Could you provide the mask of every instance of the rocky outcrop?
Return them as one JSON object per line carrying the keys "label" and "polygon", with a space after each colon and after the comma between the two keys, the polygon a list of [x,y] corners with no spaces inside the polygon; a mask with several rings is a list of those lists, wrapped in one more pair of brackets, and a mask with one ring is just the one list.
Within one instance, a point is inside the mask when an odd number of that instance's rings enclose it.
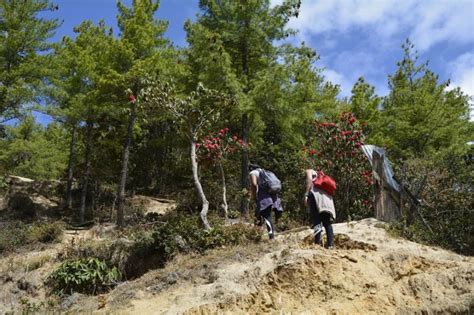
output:
{"label": "rocky outcrop", "polygon": [[59,206],[60,202],[58,190],[60,189],[60,181],[37,181],[27,178],[10,175],[7,180],[9,187],[3,201],[3,209],[0,213],[4,217],[15,219],[26,219],[49,216],[53,216]]}

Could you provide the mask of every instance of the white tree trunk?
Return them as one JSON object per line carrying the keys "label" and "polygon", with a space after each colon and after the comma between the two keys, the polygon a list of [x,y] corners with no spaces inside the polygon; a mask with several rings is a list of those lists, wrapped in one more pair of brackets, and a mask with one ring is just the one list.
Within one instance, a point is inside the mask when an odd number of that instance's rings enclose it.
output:
{"label": "white tree trunk", "polygon": [[200,213],[200,216],[203,223],[206,229],[208,230],[211,228],[209,223],[207,219],[207,215],[209,206],[209,203],[205,195],[201,184],[199,180],[198,171],[198,166],[196,152],[196,142],[193,138],[193,140],[191,140],[191,157],[193,177],[195,185],[202,202],[202,209]]}
{"label": "white tree trunk", "polygon": [[224,211],[225,217],[226,220],[228,217],[228,206],[226,198],[226,182],[224,170],[222,163],[223,162],[219,162],[219,167],[221,176],[222,184],[222,207]]}

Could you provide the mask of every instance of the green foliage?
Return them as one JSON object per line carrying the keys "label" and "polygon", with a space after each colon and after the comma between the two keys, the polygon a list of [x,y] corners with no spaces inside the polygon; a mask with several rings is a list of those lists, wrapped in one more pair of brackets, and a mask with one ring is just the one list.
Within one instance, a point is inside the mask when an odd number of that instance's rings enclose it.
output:
{"label": "green foliage", "polygon": [[187,86],[193,87],[197,82],[203,82],[207,87],[227,92],[235,96],[237,101],[234,107],[224,113],[223,121],[230,120],[229,127],[241,127],[237,120],[242,113],[250,116],[250,137],[257,146],[264,142],[276,144],[283,142],[287,144],[302,144],[304,140],[301,131],[305,121],[311,120],[316,112],[329,113],[335,106],[335,99],[338,89],[330,84],[324,84],[324,80],[314,64],[320,58],[313,49],[306,46],[296,47],[286,44],[277,46],[276,42],[294,34],[293,30],[286,28],[290,17],[298,15],[300,1],[292,0],[271,8],[269,1],[256,0],[244,2],[207,0],[200,2],[201,13],[194,24],[187,20],[185,26],[189,48],[186,52],[188,68]]}
{"label": "green foliage", "polygon": [[366,133],[367,131],[367,142],[371,144],[371,136],[379,131],[372,128],[379,123],[380,115],[379,107],[382,102],[382,98],[376,95],[374,87],[365,82],[364,78],[360,77],[353,87],[351,92],[352,92],[349,109],[360,122],[367,123]]}
{"label": "green foliage", "polygon": [[[452,155],[439,162],[435,162],[430,159],[416,159],[408,160],[405,165],[404,181],[411,191],[415,191],[424,179],[425,185],[420,198],[422,202],[418,209],[425,222],[418,214],[410,212],[410,206],[408,203],[404,210],[404,219],[392,226],[392,230],[413,241],[434,244],[465,254],[474,255],[474,218],[473,214],[474,204],[473,182],[474,174],[474,163],[465,161],[461,156]],[[432,233],[427,226],[431,227]]]}
{"label": "green foliage", "polygon": [[0,141],[0,174],[10,175],[10,174],[37,179],[56,179],[60,177],[66,166],[67,158],[67,132],[58,124],[54,123],[50,124],[46,127],[36,124],[33,116],[26,116],[17,126],[11,127],[7,127],[7,135],[6,139]]}
{"label": "green foliage", "polygon": [[235,210],[231,210],[233,211],[229,211],[228,216],[229,219],[236,219],[240,217],[240,212]]}
{"label": "green foliage", "polygon": [[235,245],[250,241],[257,242],[261,240],[261,234],[257,228],[241,224],[237,224],[225,227],[219,219],[212,222],[213,228],[209,230],[203,229],[199,219],[194,216],[184,215],[179,215],[172,218],[163,225],[154,229],[152,236],[156,250],[162,253],[166,261],[179,252],[187,252],[196,251],[202,253],[207,250],[225,245]]}
{"label": "green foliage", "polygon": [[458,154],[466,152],[467,147],[466,143],[474,138],[474,123],[469,120],[469,97],[459,89],[447,90],[448,82],[438,82],[438,76],[429,70],[426,63],[419,64],[417,52],[413,53],[414,45],[408,40],[403,46],[404,52],[403,58],[398,64],[398,68],[394,75],[389,76],[390,93],[384,100],[379,123],[376,126],[378,132],[374,139],[379,146],[387,147],[392,158],[422,157],[428,155],[440,158],[448,153],[453,151]]}
{"label": "green foliage", "polygon": [[84,259],[90,257],[96,257],[110,265],[116,266],[123,275],[130,279],[141,275],[148,270],[153,268],[162,267],[178,253],[189,253],[194,252],[203,253],[210,249],[225,246],[230,246],[252,242],[259,242],[262,236],[258,228],[242,224],[236,224],[226,227],[221,219],[214,219],[210,222],[214,225],[211,230],[205,230],[199,218],[193,215],[173,215],[165,222],[159,222],[154,226],[131,226],[123,231],[120,238],[101,241],[74,242],[70,244],[62,255],[62,259]]}
{"label": "green foliage", "polygon": [[48,0],[0,0],[0,70],[0,117],[0,121],[14,117],[18,117],[22,106],[35,101],[40,94],[44,79],[50,74],[49,57],[45,52],[51,48],[52,44],[47,42],[59,24],[57,20],[46,19],[39,16],[42,11],[56,9]]}
{"label": "green foliage", "polygon": [[61,241],[65,225],[63,222],[57,221],[59,222],[47,223],[36,223],[32,224],[28,231],[28,240],[33,243],[37,242],[46,243],[51,243]]}
{"label": "green foliage", "polygon": [[52,243],[60,241],[62,237],[64,228],[64,223],[60,222],[38,222],[31,224],[25,224],[19,221],[14,221],[2,224],[0,231],[0,252],[7,252],[17,250],[26,245],[42,243]]}
{"label": "green foliage", "polygon": [[22,314],[26,315],[26,314],[49,313],[53,313],[58,312],[58,302],[54,297],[50,298],[45,302],[41,302],[37,303],[33,301],[31,301],[27,298],[25,297],[21,297],[19,301],[19,303],[21,306],[21,310]]}
{"label": "green foliage", "polygon": [[315,122],[314,127],[314,133],[310,138],[309,146],[302,151],[303,161],[307,168],[311,168],[317,170],[321,170],[335,179],[337,186],[336,194],[334,200],[338,221],[343,221],[349,219],[359,219],[373,215],[373,204],[372,171],[368,160],[360,148],[363,144],[365,135],[364,124],[359,122],[352,113],[344,112],[340,116],[338,122]]}
{"label": "green foliage", "polygon": [[122,277],[120,271],[115,267],[110,267],[102,260],[95,258],[83,258],[85,259],[69,260],[64,262],[49,275],[47,281],[52,286],[54,294],[71,294],[75,292],[91,294],[97,294],[106,291],[116,284]]}
{"label": "green foliage", "polygon": [[260,150],[255,150],[254,155],[251,155],[251,159],[264,168],[270,170],[275,173],[282,182],[282,190],[281,195],[284,211],[284,216],[282,222],[287,221],[286,218],[290,221],[296,221],[305,224],[308,220],[308,216],[306,211],[302,205],[302,199],[305,187],[304,169],[301,164],[300,155],[300,151],[301,147],[289,146],[282,143],[278,145],[267,144],[261,145]]}

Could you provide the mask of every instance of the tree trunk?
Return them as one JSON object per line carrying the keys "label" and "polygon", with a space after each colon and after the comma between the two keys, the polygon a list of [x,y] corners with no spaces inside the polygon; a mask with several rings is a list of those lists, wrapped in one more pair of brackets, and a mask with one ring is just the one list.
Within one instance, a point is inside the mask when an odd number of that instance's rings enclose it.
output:
{"label": "tree trunk", "polygon": [[222,194],[222,207],[224,211],[225,217],[226,220],[228,217],[228,206],[226,196],[226,182],[224,170],[222,163],[223,162],[219,162],[219,167],[221,176],[222,184],[222,189],[223,187]]}
{"label": "tree trunk", "polygon": [[88,185],[88,180],[90,168],[90,162],[92,147],[92,133],[93,123],[89,120],[86,125],[86,146],[85,159],[83,175],[82,180],[82,186],[81,199],[79,217],[80,224],[84,223],[85,212],[87,195]]}
{"label": "tree trunk", "polygon": [[67,187],[66,198],[66,206],[68,209],[72,209],[72,192],[73,172],[74,164],[75,160],[76,150],[77,126],[74,122],[72,129],[72,130],[69,154],[68,169]]}
{"label": "tree trunk", "polygon": [[196,142],[193,138],[191,141],[191,154],[192,170],[195,186],[201,199],[202,203],[202,209],[200,215],[202,221],[205,227],[205,229],[209,230],[211,228],[207,218],[209,203],[205,195],[201,184],[199,179],[198,172],[198,166],[196,152]]}
{"label": "tree trunk", "polygon": [[[240,41],[241,45],[240,46],[242,62],[242,70],[245,77],[244,94],[248,96],[249,88],[249,67],[248,63],[249,59],[248,30],[250,22],[247,18],[244,22],[244,30],[241,35],[242,35]],[[249,158],[247,149],[242,151],[241,170],[241,185],[242,191],[249,189],[248,169],[249,163]],[[248,143],[249,131],[249,125],[248,114],[244,113],[242,116],[242,139],[244,144],[247,145]],[[248,215],[249,201],[248,197],[246,196],[242,196],[241,203],[241,213],[246,216]]]}
{"label": "tree trunk", "polygon": [[126,139],[125,138],[121,173],[117,196],[117,225],[121,228],[124,224],[124,216],[125,194],[125,189],[127,177],[129,156],[133,132],[136,110],[136,103],[132,103],[131,111],[129,118],[129,122]]}
{"label": "tree trunk", "polygon": [[[241,170],[241,185],[242,191],[247,190],[249,185],[248,174],[249,158],[247,149],[242,151]],[[243,113],[242,120],[242,139],[244,144],[248,144],[248,136],[249,130],[248,115]],[[241,213],[247,216],[248,212],[249,202],[247,195],[242,196],[241,203]]]}

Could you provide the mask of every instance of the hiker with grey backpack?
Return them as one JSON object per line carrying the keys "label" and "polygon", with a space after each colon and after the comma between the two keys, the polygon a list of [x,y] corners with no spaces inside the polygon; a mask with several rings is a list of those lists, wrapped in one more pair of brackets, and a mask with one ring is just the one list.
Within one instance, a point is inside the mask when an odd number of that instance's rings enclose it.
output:
{"label": "hiker with grey backpack", "polygon": [[280,193],[282,186],[280,181],[273,172],[266,170],[255,164],[249,164],[249,173],[251,189],[251,197],[256,200],[256,205],[255,216],[260,222],[264,221],[267,229],[268,234],[270,239],[274,239],[275,235],[275,229],[272,220],[272,212],[275,212],[275,223],[280,218],[283,210],[280,199],[278,195]]}

